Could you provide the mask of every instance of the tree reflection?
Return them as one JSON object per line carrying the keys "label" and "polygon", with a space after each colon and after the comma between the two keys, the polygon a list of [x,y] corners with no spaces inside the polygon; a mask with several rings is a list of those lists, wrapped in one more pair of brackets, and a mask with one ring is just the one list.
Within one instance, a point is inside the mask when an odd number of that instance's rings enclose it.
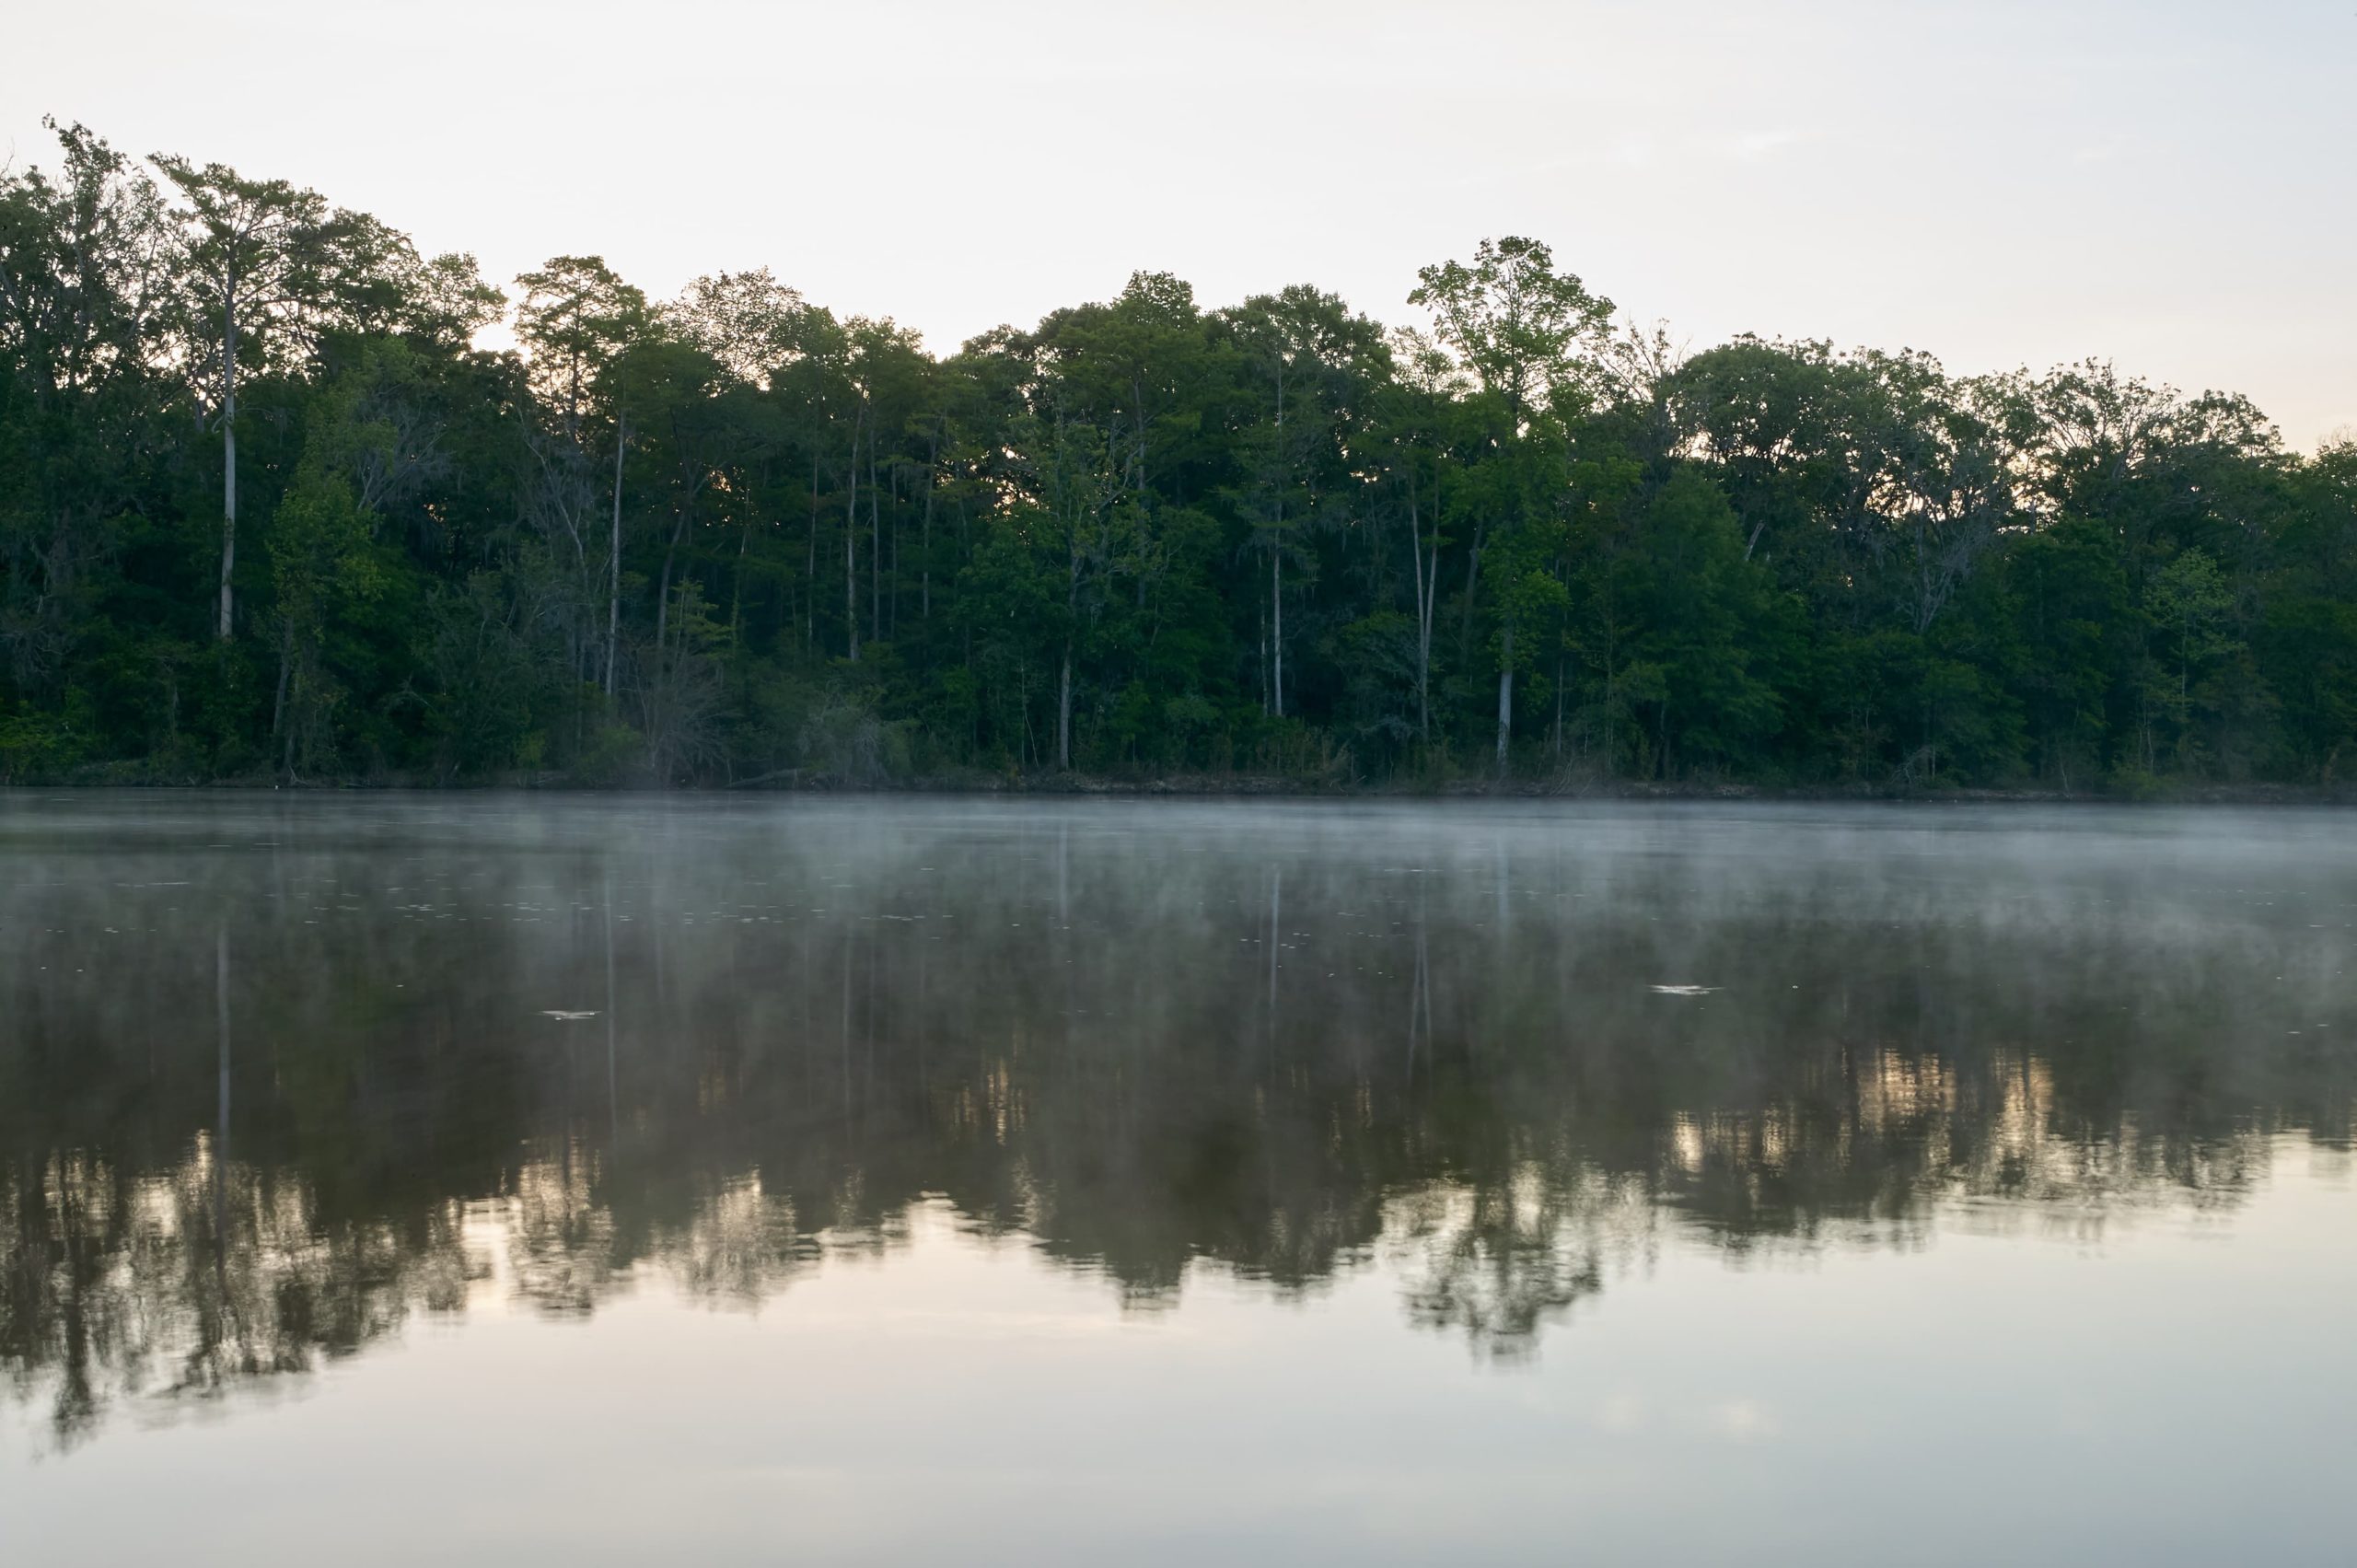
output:
{"label": "tree reflection", "polygon": [[457,1310],[482,1265],[461,1246],[460,1207],[455,1201],[391,1221],[328,1220],[318,1213],[310,1188],[296,1176],[216,1164],[209,1132],[198,1132],[190,1158],[166,1172],[134,1177],[87,1156],[59,1156],[5,1187],[6,1297],[0,1297],[0,1351],[23,1393],[46,1388],[55,1434],[64,1441],[79,1436],[115,1397],[214,1398],[244,1382],[311,1370],[320,1360],[351,1354],[394,1330],[412,1310]]}
{"label": "tree reflection", "polygon": [[1462,1330],[1480,1351],[1506,1359],[1528,1353],[1539,1328],[1604,1287],[1608,1263],[1626,1264],[1652,1241],[1657,1214],[1642,1180],[1588,1170],[1556,1170],[1535,1162],[1497,1185],[1434,1185],[1407,1196],[1396,1205],[1393,1247],[1402,1267],[1408,1308],[1415,1320],[1431,1327]]}
{"label": "tree reflection", "polygon": [[[650,1283],[719,1305],[756,1305],[837,1255],[902,1246],[916,1205],[944,1200],[968,1226],[1109,1279],[1131,1306],[1169,1305],[1203,1266],[1298,1294],[1364,1267],[1396,1275],[1407,1318],[1509,1359],[1677,1234],[1744,1256],[1824,1246],[1922,1247],[1945,1225],[2096,1227],[2160,1205],[2231,1206],[2260,1179],[2282,1132],[2346,1148],[2356,1074],[2336,939],[2176,877],[2163,902],[2136,865],[2107,861],[2077,875],[1981,865],[1944,892],[1820,866],[1604,854],[1537,834],[1474,850],[1330,839],[1208,854],[1139,834],[859,827],[830,834],[545,846],[537,854],[294,846],[226,859],[205,891],[142,892],[185,848],[117,853],[110,878],[29,877],[0,896],[11,1026],[0,1044],[0,1364],[70,1442],[120,1400],[198,1400],[309,1369],[496,1288],[551,1314],[578,1315]],[[190,1051],[179,1026],[217,1017],[218,1043]],[[141,939],[93,949],[107,925]]]}

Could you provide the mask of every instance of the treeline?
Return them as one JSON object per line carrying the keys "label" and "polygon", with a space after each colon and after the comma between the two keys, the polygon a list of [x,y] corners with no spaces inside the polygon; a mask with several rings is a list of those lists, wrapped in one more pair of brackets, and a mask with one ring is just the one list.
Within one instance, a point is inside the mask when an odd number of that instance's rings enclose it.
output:
{"label": "treeline", "polygon": [[[1483,776],[1873,787],[1975,784],[2139,791],[2163,779],[2333,783],[2357,728],[2357,444],[2299,456],[2238,396],[2186,397],[2091,363],[2046,373],[1956,377],[1928,356],[1742,338],[1693,354],[1627,324],[1536,241],[1506,238],[1422,271],[1412,295],[1434,330],[1390,330],[1307,285],[1209,310],[1167,273],[935,357],[890,319],[840,319],[761,271],[710,275],[656,302],[593,257],[559,257],[500,291],[464,256],[423,257],[401,234],[307,190],[170,157],[134,160],[79,126],[60,129],[60,162],[0,179],[0,779],[130,782],[245,778],[694,784],[1246,772],[1338,784]],[[474,346],[504,322],[514,350]]]}

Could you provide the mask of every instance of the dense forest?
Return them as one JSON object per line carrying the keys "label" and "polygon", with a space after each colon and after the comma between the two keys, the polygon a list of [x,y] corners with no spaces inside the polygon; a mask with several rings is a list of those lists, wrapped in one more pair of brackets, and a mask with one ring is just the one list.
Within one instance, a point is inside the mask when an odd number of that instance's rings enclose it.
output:
{"label": "dense forest", "polygon": [[0,173],[0,780],[828,784],[1254,777],[1306,785],[1666,782],[1857,789],[1989,785],[2144,793],[2173,781],[2334,783],[2357,729],[2357,443],[2295,454],[2245,399],[2179,394],[2092,362],[2038,374],[1956,377],[1926,354],[1746,338],[1694,352],[1623,319],[1534,239],[1501,238],[1422,271],[1407,296],[1430,330],[1389,329],[1306,285],[1209,309],[1175,276],[1140,272],[1113,297],[986,333],[937,358],[892,320],[838,317],[761,270],[712,274],[656,301],[592,256],[559,256],[501,290],[463,254],[424,258],[401,233],[308,190],[167,156],[139,160],[70,125],[54,166]]}

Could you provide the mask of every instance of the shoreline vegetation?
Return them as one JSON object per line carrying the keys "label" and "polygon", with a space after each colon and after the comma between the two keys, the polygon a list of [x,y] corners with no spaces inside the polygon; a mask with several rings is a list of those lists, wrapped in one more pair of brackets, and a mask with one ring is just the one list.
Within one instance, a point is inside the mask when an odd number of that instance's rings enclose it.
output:
{"label": "shoreline vegetation", "polygon": [[425,257],[398,229],[310,190],[172,156],[133,157],[69,124],[54,166],[0,169],[0,784],[946,789],[1020,793],[2341,800],[2357,748],[2357,438],[2295,452],[2247,399],[2141,381],[2107,362],[1964,377],[1927,354],[1744,337],[1701,348],[1626,317],[1533,238],[1491,238],[1401,283],[1423,327],[1390,327],[1306,284],[1212,308],[1172,274],[1140,271],[1115,295],[935,352],[891,319],[838,316],[762,270],[714,273],[655,299],[593,255],[563,255],[498,287],[463,253]]}
{"label": "shoreline vegetation", "polygon": [[912,796],[1049,800],[1059,798],[1369,802],[1539,800],[1615,802],[1732,802],[1829,804],[2295,807],[2357,806],[2357,782],[2326,784],[2235,783],[2167,778],[2150,780],[2133,793],[2117,786],[2072,792],[2030,786],[1864,784],[1778,784],[1739,780],[1630,780],[1588,774],[1388,778],[1379,781],[1311,779],[1271,774],[1102,775],[1079,773],[987,774],[974,772],[852,783],[789,772],[780,775],[671,786],[584,784],[557,772],[484,778],[459,784],[395,776],[284,780],[267,775],[179,780],[86,776],[0,784],[0,797],[45,790],[286,792],[304,794],[484,793],[751,797],[765,795],[897,797]]}

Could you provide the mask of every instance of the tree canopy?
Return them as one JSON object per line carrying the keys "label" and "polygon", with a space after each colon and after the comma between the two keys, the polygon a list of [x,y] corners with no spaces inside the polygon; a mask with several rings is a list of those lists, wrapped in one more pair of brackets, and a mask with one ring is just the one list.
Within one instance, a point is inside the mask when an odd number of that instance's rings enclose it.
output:
{"label": "tree canopy", "polygon": [[67,125],[56,165],[0,174],[0,780],[817,783],[1252,773],[1329,785],[1481,776],[1883,788],[1973,784],[2140,791],[2164,780],[2332,784],[2357,733],[2357,444],[2293,453],[2245,399],[2139,381],[2107,363],[1960,377],[1926,355],[1747,337],[1691,353],[1629,322],[1536,239],[1504,236],[1422,269],[1405,296],[1430,326],[1392,330],[1308,285],[1210,308],[1167,273],[936,354],[892,320],[838,316],[761,268],[715,273],[655,299],[593,254],[558,256],[498,290],[466,255],[425,257],[389,226],[296,186],[173,156],[137,159]]}

